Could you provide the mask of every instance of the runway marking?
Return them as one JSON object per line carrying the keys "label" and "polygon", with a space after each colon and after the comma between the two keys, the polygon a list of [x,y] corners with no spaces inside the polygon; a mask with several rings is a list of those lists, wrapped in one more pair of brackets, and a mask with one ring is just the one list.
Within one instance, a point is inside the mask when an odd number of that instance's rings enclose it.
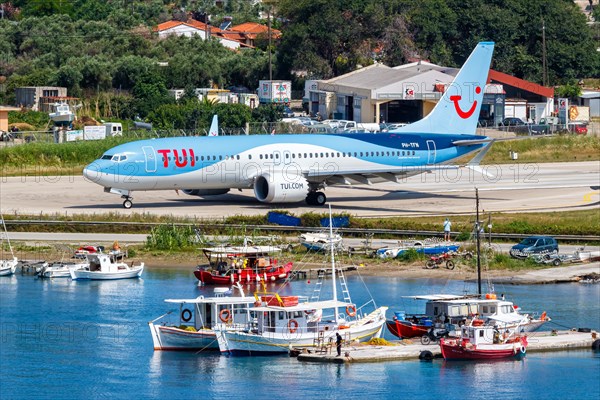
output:
{"label": "runway marking", "polygon": [[582,202],[586,203],[594,201],[592,199],[592,196],[596,195],[600,196],[600,193],[596,192],[589,192],[591,193],[587,193],[583,196],[583,200]]}

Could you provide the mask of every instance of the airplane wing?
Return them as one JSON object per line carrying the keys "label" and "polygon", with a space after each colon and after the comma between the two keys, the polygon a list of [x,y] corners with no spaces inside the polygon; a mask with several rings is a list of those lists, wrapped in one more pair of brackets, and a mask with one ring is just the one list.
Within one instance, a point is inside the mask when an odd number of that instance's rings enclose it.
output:
{"label": "airplane wing", "polygon": [[463,167],[459,165],[422,165],[420,166],[406,166],[376,170],[371,170],[367,172],[359,173],[355,171],[342,171],[332,168],[328,170],[313,170],[305,172],[304,175],[309,182],[321,183],[322,182],[328,185],[345,184],[343,185],[362,184],[371,185],[371,184],[385,181],[389,181],[399,183],[404,179],[416,175],[424,173],[430,173],[437,170],[455,170]]}

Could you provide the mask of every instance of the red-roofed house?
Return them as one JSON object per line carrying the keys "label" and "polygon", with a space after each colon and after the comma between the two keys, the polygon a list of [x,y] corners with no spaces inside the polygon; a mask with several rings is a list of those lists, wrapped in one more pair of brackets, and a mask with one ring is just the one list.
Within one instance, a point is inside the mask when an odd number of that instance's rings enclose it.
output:
{"label": "red-roofed house", "polygon": [[[268,26],[257,23],[252,22],[248,22],[233,26],[227,31],[222,32],[228,32],[240,34],[243,39],[245,44],[252,46],[254,46],[255,40],[258,38],[268,38]],[[281,31],[275,29],[271,29],[271,39],[276,40],[281,37]]]}
{"label": "red-roofed house", "polygon": [[223,46],[233,49],[238,49],[241,47],[247,47],[243,41],[239,41],[220,35],[221,30],[217,27],[214,27],[193,19],[190,19],[186,22],[172,20],[162,23],[156,26],[153,31],[158,33],[159,38],[164,38],[172,35],[192,37],[192,35],[196,35],[204,39],[208,38],[209,36],[217,38]]}

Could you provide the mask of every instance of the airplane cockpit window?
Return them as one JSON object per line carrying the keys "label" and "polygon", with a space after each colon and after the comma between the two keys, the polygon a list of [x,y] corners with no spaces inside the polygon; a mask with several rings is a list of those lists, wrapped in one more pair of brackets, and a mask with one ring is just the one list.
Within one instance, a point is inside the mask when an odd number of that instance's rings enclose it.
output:
{"label": "airplane cockpit window", "polygon": [[111,155],[104,155],[100,158],[103,160],[111,160],[113,156]]}
{"label": "airplane cockpit window", "polygon": [[[111,157],[111,160],[117,162],[121,162],[127,160],[127,156],[125,155],[115,155]],[[104,160],[104,157],[103,158]]]}

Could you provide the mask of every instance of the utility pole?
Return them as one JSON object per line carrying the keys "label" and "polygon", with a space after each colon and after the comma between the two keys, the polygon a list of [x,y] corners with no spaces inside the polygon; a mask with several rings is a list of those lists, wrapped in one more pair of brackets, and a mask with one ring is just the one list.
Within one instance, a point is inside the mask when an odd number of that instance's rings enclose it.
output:
{"label": "utility pole", "polygon": [[481,280],[481,265],[480,261],[481,257],[480,246],[480,232],[479,209],[479,203],[478,188],[475,188],[476,192],[476,220],[475,224],[476,234],[477,258],[478,288],[478,293],[481,298],[482,293]]}
{"label": "utility pole", "polygon": [[543,83],[542,81],[543,86],[548,86],[547,71],[546,51],[545,36],[545,23],[543,17],[542,19],[542,51],[543,73]]}
{"label": "utility pole", "polygon": [[268,9],[267,13],[268,19],[268,50],[269,70],[269,80],[272,81],[272,70],[271,49],[271,6],[269,6]]}

